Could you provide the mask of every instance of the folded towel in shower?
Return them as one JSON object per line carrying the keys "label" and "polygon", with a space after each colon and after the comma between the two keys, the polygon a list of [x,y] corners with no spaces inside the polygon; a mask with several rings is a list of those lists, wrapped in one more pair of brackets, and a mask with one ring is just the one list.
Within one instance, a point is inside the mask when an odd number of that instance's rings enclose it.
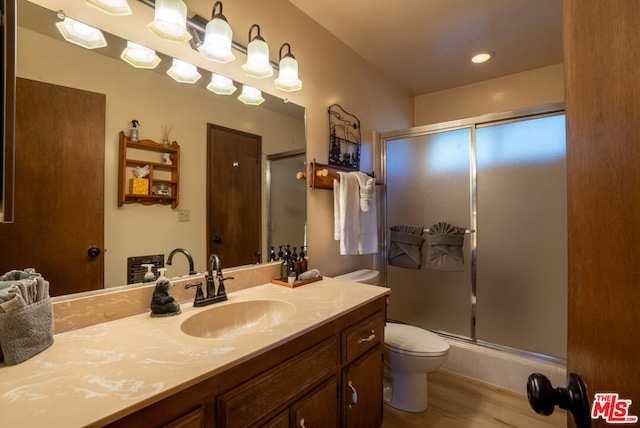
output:
{"label": "folded towel in shower", "polygon": [[453,226],[444,222],[438,222],[429,228],[427,247],[426,268],[429,269],[445,271],[464,271],[464,260],[462,248],[464,241],[464,237],[465,229]]}
{"label": "folded towel in shower", "polygon": [[[422,228],[414,228],[410,226],[402,225],[391,227],[390,238],[390,242],[388,254],[388,261],[389,265],[412,269],[420,269],[422,261],[422,248],[424,241],[422,234]],[[420,235],[416,233],[416,229],[420,231]]]}
{"label": "folded towel in shower", "polygon": [[49,296],[49,283],[39,274],[34,271],[25,277],[17,275],[11,276],[11,285],[0,290],[0,360],[9,365],[18,364],[37,354],[53,344],[53,314],[51,300]]}

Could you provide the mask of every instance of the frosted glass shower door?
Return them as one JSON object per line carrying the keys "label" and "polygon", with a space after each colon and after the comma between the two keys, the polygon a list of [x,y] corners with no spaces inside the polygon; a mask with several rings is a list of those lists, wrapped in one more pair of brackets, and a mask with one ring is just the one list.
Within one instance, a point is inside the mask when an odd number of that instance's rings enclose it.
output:
{"label": "frosted glass shower door", "polygon": [[[412,225],[419,229],[426,228],[440,221],[464,228],[470,228],[470,190],[471,128],[459,129],[386,142],[387,210],[387,228],[396,225]],[[424,269],[416,270],[391,266],[387,267],[387,284],[392,290],[389,309],[389,318],[425,328],[443,331],[466,337],[471,337],[471,265],[469,235],[465,235],[464,249],[464,272],[444,272]],[[428,248],[425,242],[423,253]],[[387,229],[387,242],[390,236]]]}
{"label": "frosted glass shower door", "polygon": [[566,144],[564,115],[553,116],[476,128],[477,193],[477,261],[476,284],[477,292],[476,313],[477,317],[476,332],[478,340],[559,357],[566,356],[567,316],[567,199],[565,149]]}

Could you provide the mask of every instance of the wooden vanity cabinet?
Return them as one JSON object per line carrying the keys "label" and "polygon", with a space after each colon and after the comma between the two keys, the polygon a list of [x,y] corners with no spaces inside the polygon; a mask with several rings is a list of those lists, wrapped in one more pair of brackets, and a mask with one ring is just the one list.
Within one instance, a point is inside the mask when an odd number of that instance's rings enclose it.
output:
{"label": "wooden vanity cabinet", "polygon": [[[382,424],[382,385],[383,379],[382,350],[386,304],[383,296],[299,337],[198,383],[128,415],[107,426],[116,427],[128,427],[132,426],[197,428],[204,427],[269,427],[273,428],[298,427],[343,427],[376,428]],[[357,402],[354,402],[353,390],[357,392]]]}

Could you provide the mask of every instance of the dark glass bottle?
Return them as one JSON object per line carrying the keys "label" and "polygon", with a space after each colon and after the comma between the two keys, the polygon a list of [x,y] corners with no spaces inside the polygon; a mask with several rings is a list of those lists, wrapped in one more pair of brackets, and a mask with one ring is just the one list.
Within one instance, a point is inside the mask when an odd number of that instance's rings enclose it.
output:
{"label": "dark glass bottle", "polygon": [[269,261],[272,262],[276,260],[276,256],[274,251],[274,247],[272,245],[270,248]]}
{"label": "dark glass bottle", "polygon": [[290,262],[289,258],[288,253],[285,253],[282,260],[280,270],[280,278],[283,282],[288,280],[288,275],[290,268]]}
{"label": "dark glass bottle", "polygon": [[300,262],[300,268],[301,272],[300,273],[306,272],[308,269],[308,264],[306,259],[305,246],[301,246],[301,251],[299,256]]}

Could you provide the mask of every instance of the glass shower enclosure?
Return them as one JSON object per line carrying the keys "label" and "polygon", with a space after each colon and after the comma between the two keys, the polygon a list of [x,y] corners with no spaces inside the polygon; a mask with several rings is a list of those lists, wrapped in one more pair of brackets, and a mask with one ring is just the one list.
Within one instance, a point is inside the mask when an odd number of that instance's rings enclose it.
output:
{"label": "glass shower enclosure", "polygon": [[464,265],[462,270],[453,272],[426,269],[424,261],[429,245],[428,233],[424,232],[423,263],[419,270],[386,265],[386,285],[392,289],[388,318],[476,342],[563,358],[566,354],[567,259],[565,125],[562,106],[554,105],[538,108],[423,127],[382,135],[383,166],[386,188],[385,210],[387,247],[390,227],[398,225],[409,225],[422,231],[441,221],[466,230],[463,247]]}

